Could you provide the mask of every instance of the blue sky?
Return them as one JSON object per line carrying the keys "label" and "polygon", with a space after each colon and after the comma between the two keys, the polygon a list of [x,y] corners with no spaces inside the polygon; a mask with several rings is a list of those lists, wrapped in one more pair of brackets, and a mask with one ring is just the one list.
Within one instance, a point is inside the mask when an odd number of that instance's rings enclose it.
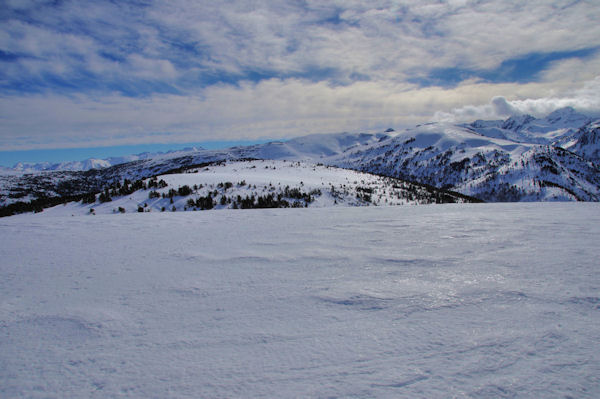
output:
{"label": "blue sky", "polygon": [[[507,117],[498,111],[508,109],[540,115],[566,105],[588,113],[600,113],[600,27],[600,9],[595,1],[397,1],[233,0],[225,2],[182,0],[163,1],[5,0],[0,8],[0,165],[10,165],[16,158],[41,160],[45,157],[82,157],[88,153],[114,155],[123,149],[180,148],[190,143],[233,142],[288,138],[311,133],[396,129],[432,120],[462,121],[467,119]],[[494,107],[494,98],[510,103],[511,107]]]}
{"label": "blue sky", "polygon": [[455,67],[435,68],[429,71],[426,76],[413,79],[414,82],[422,86],[434,86],[453,87],[468,79],[478,79],[485,82],[498,83],[519,83],[523,84],[540,81],[545,70],[551,67],[553,63],[573,59],[585,61],[597,55],[599,47],[591,47],[578,50],[559,51],[544,53],[531,53],[504,60],[498,65],[490,69],[472,69],[464,67]]}

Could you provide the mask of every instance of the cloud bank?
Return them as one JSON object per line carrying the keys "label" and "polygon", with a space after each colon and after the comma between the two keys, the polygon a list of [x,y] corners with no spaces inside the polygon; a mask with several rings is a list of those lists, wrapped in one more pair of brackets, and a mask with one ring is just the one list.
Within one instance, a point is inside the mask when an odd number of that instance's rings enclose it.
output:
{"label": "cloud bank", "polygon": [[101,145],[290,137],[315,132],[361,131],[407,126],[430,120],[461,120],[500,117],[516,113],[542,114],[567,104],[583,112],[599,113],[598,74],[600,67],[600,7],[586,0],[566,4],[561,1],[342,1],[256,1],[200,2],[191,0],[98,2],[92,1],[7,0],[0,14],[0,146],[1,150]]}
{"label": "cloud bank", "polygon": [[600,76],[593,80],[586,82],[582,88],[564,93],[562,97],[552,97],[530,98],[519,100],[509,100],[502,96],[494,96],[489,103],[480,105],[470,105],[454,108],[450,112],[438,111],[434,114],[433,120],[447,122],[465,122],[477,119],[501,119],[509,116],[527,114],[539,117],[544,116],[557,109],[571,107],[582,113],[596,117],[600,117]]}

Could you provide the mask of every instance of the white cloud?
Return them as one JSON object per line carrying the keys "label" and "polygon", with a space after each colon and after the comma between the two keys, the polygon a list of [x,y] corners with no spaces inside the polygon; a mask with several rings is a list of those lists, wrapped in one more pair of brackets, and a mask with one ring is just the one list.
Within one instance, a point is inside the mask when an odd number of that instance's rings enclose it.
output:
{"label": "white cloud", "polygon": [[[528,114],[538,117],[544,116],[557,109],[565,107],[572,107],[582,113],[592,116],[600,116],[600,75],[594,79],[587,82],[579,89],[566,91],[559,96],[549,96],[534,98],[513,99],[509,100],[503,95],[494,96],[489,103],[461,106],[448,111],[437,111],[433,117],[433,121],[460,122],[466,122],[478,119],[500,119],[511,115]],[[546,89],[547,94],[554,90]],[[535,86],[542,86],[541,83]]]}
{"label": "white cloud", "polygon": [[[435,87],[422,88],[412,85],[383,82],[357,82],[342,86],[296,79],[269,79],[257,83],[245,82],[235,85],[217,85],[209,87],[195,95],[155,95],[144,98],[131,98],[116,94],[95,97],[83,95],[71,96],[33,95],[18,97],[0,97],[0,146],[5,150],[40,148],[82,147],[147,143],[190,142],[221,140],[288,138],[316,132],[365,131],[382,131],[389,127],[400,128],[412,126],[430,119],[435,110],[449,110],[437,112],[434,119],[457,122],[479,119],[500,119],[516,113],[529,113],[539,117],[564,106],[571,106],[582,112],[600,114],[600,76],[577,89],[559,96],[551,96],[552,88],[540,83],[526,85],[508,84],[497,85],[471,82],[452,89]],[[541,97],[535,97],[536,93],[546,93]],[[490,102],[490,93],[496,94]],[[466,102],[475,105],[463,106]]]}
{"label": "white cloud", "polygon": [[169,81],[175,79],[177,75],[176,69],[170,61],[165,59],[150,59],[137,54],[132,54],[127,58],[131,71],[131,75],[144,79],[163,80]]}
{"label": "white cloud", "polygon": [[[123,3],[68,1],[57,7],[33,7],[30,11],[42,24],[20,23],[30,29],[40,32],[23,35],[6,25],[14,35],[3,41],[9,51],[23,51],[47,60],[46,67],[52,70],[52,63],[73,51],[84,60],[72,60],[77,68],[86,68],[96,54],[115,51],[149,60],[171,63],[179,76],[196,73],[197,68],[242,73],[249,71],[269,71],[278,76],[308,72],[316,67],[333,69],[342,81],[356,74],[379,80],[399,81],[426,73],[432,67],[494,68],[506,59],[533,52],[549,52],[585,48],[598,44],[600,9],[587,2],[576,2],[565,7],[562,1],[507,2],[503,1],[469,2],[410,1],[334,2],[325,5],[321,2],[263,1],[200,2],[187,0],[174,0],[167,3],[154,3],[136,8]],[[182,55],[178,43],[194,46],[198,53]],[[127,64],[122,64],[116,76],[125,79],[132,74]],[[69,34],[61,33],[63,27],[75,26]],[[323,22],[337,16],[338,23]],[[164,71],[160,70],[154,78],[161,79]]]}
{"label": "white cloud", "polygon": [[17,98],[0,98],[0,145],[3,149],[48,148],[57,147],[129,144],[148,142],[176,142],[290,137],[317,132],[383,130],[388,127],[404,127],[420,122],[430,114],[430,108],[446,105],[439,89],[418,90],[408,85],[371,82],[359,82],[343,86],[333,86],[323,82],[309,82],[297,79],[272,79],[255,83],[247,82],[237,85],[221,85],[209,87],[196,96],[158,95],[146,98],[130,98],[116,94],[95,98],[81,95],[68,97],[52,95],[34,95]]}

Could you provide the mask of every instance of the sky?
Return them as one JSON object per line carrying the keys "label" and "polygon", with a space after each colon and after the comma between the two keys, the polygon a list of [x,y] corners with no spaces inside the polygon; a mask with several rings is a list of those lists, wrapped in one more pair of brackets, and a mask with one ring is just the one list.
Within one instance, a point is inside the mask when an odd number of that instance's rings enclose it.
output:
{"label": "sky", "polygon": [[540,116],[566,105],[588,114],[600,114],[600,11],[597,1],[423,0],[392,1],[238,0],[210,1],[184,0],[155,1],[149,0],[0,0],[0,164],[34,152],[48,154],[55,150],[105,148],[108,157],[112,148],[127,146],[171,145],[179,149],[183,144],[284,139],[314,133],[380,131],[390,127],[399,129],[430,121],[462,121],[504,118],[518,112]]}

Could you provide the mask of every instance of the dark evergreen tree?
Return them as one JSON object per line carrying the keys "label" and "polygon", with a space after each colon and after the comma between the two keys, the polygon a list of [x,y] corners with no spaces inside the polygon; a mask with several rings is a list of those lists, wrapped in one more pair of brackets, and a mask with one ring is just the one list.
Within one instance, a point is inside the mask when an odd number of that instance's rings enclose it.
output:
{"label": "dark evergreen tree", "polygon": [[99,199],[100,203],[104,203],[112,201],[112,200],[109,193],[109,189],[107,188],[100,194]]}

